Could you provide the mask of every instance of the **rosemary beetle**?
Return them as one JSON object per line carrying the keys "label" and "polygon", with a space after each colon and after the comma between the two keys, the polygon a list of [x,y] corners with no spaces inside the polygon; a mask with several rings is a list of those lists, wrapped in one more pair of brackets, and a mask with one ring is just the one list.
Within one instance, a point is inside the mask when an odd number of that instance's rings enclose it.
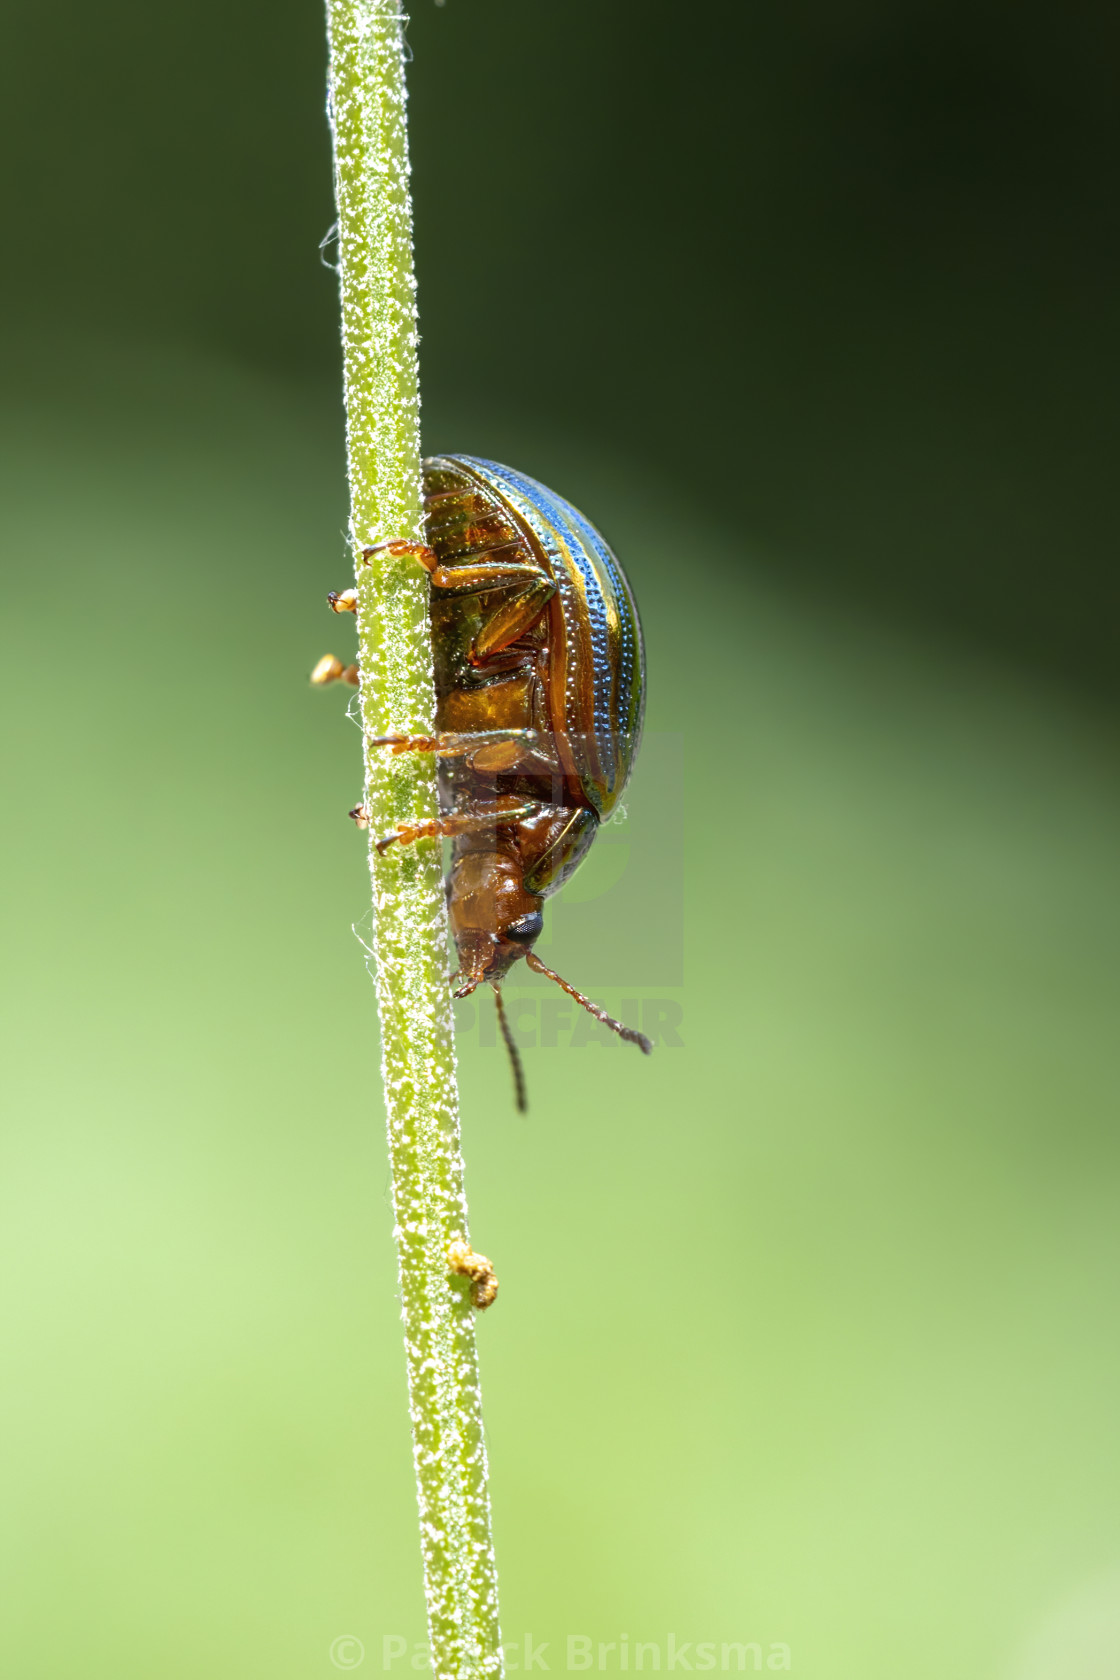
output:
{"label": "rosemary beetle", "polygon": [[[454,995],[463,999],[485,983],[492,989],[513,1071],[518,1109],[526,1108],[521,1062],[502,1005],[501,982],[519,960],[546,977],[621,1038],[649,1054],[650,1040],[606,1014],[538,958],[532,948],[541,932],[543,901],[570,879],[623,794],[640,742],[644,700],[644,653],[637,609],[622,567],[595,528],[563,498],[521,473],[489,461],[456,454],[423,462],[426,545],[390,541],[379,548],[413,556],[428,571],[438,730],[433,737],[382,736],[369,744],[394,752],[429,751],[438,756],[440,819],[430,823],[401,826],[376,842],[378,851],[440,835],[453,841],[447,905],[459,962]],[[315,669],[318,682],[353,678],[330,655]],[[354,591],[328,597],[334,611],[354,610]],[[361,806],[350,815],[365,824]]]}

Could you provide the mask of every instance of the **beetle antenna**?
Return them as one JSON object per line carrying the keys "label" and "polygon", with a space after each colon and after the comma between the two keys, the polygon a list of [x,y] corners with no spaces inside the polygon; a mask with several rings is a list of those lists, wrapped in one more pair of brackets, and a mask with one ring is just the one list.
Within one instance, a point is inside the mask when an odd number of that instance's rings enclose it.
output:
{"label": "beetle antenna", "polygon": [[522,1064],[518,1048],[512,1034],[507,1018],[500,988],[497,984],[491,983],[495,999],[498,1019],[502,1035],[509,1055],[515,1088],[515,1104],[518,1112],[523,1114],[527,1112],[527,1096]]}
{"label": "beetle antenna", "polygon": [[552,970],[530,951],[526,958],[529,967],[551,979],[568,995],[602,1023],[616,1033],[625,1041],[636,1044],[644,1054],[650,1054],[653,1046],[649,1038],[634,1029],[629,1028],[611,1017]]}

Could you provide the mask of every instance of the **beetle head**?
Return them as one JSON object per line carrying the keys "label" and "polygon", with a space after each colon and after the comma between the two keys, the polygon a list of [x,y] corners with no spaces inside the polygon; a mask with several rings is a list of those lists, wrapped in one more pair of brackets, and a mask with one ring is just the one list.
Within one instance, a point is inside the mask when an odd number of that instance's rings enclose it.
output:
{"label": "beetle head", "polygon": [[512,1065],[517,1109],[523,1113],[527,1105],[521,1059],[504,1010],[500,983],[516,960],[526,958],[529,966],[558,985],[566,994],[624,1040],[635,1044],[647,1055],[652,1047],[647,1037],[615,1020],[538,959],[531,947],[542,930],[541,897],[525,888],[522,865],[506,853],[480,851],[463,853],[456,859],[449,890],[449,914],[460,963],[454,997],[465,998],[486,982],[493,990],[501,1030]]}
{"label": "beetle head", "polygon": [[494,984],[502,979],[516,960],[525,957],[542,930],[541,897],[525,888],[521,863],[502,852],[471,851],[458,858],[452,876],[449,900],[449,915],[459,957],[461,982],[455,996],[465,997],[483,982]]}

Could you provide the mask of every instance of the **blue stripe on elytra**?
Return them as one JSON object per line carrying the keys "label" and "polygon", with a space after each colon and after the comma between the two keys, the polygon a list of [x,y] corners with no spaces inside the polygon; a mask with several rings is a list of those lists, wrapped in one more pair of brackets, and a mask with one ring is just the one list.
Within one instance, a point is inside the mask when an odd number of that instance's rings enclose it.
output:
{"label": "blue stripe on elytra", "polygon": [[619,691],[617,713],[618,719],[628,730],[632,728],[631,716],[636,660],[634,625],[634,613],[626,581],[612,552],[595,529],[576,508],[569,506],[573,521],[604,566],[619,603],[620,651]]}

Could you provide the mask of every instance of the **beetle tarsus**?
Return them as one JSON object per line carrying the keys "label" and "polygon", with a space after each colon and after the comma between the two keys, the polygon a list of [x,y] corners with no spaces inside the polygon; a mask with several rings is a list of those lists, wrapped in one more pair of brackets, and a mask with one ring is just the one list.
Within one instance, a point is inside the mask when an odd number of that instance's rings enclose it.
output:
{"label": "beetle tarsus", "polygon": [[348,812],[348,816],[354,821],[359,829],[367,829],[369,826],[369,820],[368,813],[365,807],[359,804]]}
{"label": "beetle tarsus", "polygon": [[341,592],[330,591],[327,596],[327,602],[333,612],[338,613],[348,612],[356,614],[357,606],[357,591],[353,588],[349,588]]}
{"label": "beetle tarsus", "polygon": [[374,843],[379,856],[384,856],[387,849],[394,843],[405,845],[414,843],[420,839],[437,837],[443,832],[443,821],[436,821],[415,825],[398,824],[397,832],[384,836]]}
{"label": "beetle tarsus", "polygon": [[411,736],[397,734],[391,734],[369,739],[367,743],[370,748],[389,746],[396,755],[408,751],[435,752],[440,750],[441,737]]}
{"label": "beetle tarsus", "polygon": [[433,550],[425,544],[405,539],[390,539],[361,550],[362,563],[369,564],[372,558],[379,554],[388,554],[392,556],[410,556],[418,560],[425,570],[432,571],[438,564],[438,559]]}
{"label": "beetle tarsus", "polygon": [[534,803],[520,800],[514,796],[507,796],[502,800],[489,806],[450,813],[436,820],[414,825],[399,823],[396,832],[384,836],[375,843],[380,856],[394,843],[408,845],[425,838],[454,838],[460,835],[484,833],[506,825],[515,824],[538,808]]}

